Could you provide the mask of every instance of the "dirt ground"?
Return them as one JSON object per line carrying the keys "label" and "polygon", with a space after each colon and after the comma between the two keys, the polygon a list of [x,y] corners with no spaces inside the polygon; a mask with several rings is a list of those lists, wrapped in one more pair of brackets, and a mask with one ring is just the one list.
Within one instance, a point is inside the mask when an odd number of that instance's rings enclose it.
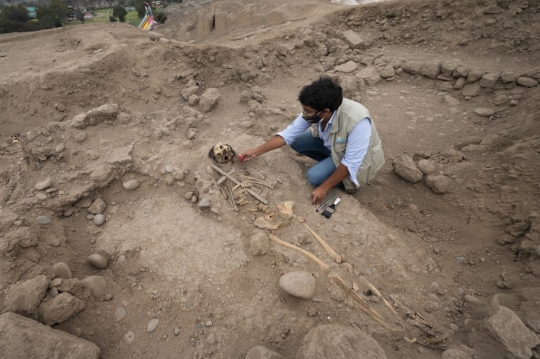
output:
{"label": "dirt ground", "polygon": [[[539,357],[540,350],[528,348],[522,356],[507,356],[500,339],[485,328],[497,302],[511,309],[532,332],[540,333],[540,60],[540,3],[536,1],[396,1],[349,7],[320,0],[290,1],[189,1],[168,8],[169,21],[155,29],[168,40],[150,41],[146,32],[122,23],[87,25],[0,37],[0,283],[0,309],[7,311],[9,287],[42,274],[53,280],[53,263],[66,262],[75,278],[104,276],[108,298],[81,293],[85,308],[54,327],[96,343],[103,358],[244,358],[251,347],[262,345],[286,358],[294,358],[310,329],[334,322],[371,334],[388,358],[438,358],[448,348],[459,348],[475,358]],[[270,241],[265,255],[254,255],[253,235],[270,232],[256,227],[257,202],[244,192],[245,203],[233,210],[226,184],[210,166],[209,150],[219,141],[231,145],[237,153],[258,145],[289,124],[301,110],[296,98],[301,87],[324,74],[337,79],[348,96],[369,108],[382,140],[386,163],[375,179],[352,196],[334,189],[343,198],[331,220],[312,210],[306,172],[313,162],[284,147],[247,162],[218,165],[238,178],[257,178],[269,185],[253,184],[251,189],[268,200],[271,211],[284,201],[295,201],[294,209],[345,261],[337,265],[302,224],[291,218],[273,234],[314,254],[352,286],[350,292],[343,291],[309,257]],[[445,193],[435,193],[427,178],[412,184],[396,174],[392,165],[405,155],[431,163],[433,175],[444,176]],[[306,270],[317,279],[313,301],[289,296],[277,285],[281,274]],[[386,328],[355,306],[353,290],[381,315]],[[105,224],[98,226],[89,205],[99,199],[105,202]],[[366,68],[392,73],[379,81],[356,74]],[[87,257],[97,252],[109,262],[104,270],[89,265]],[[216,107],[207,106],[204,92],[215,87],[221,96]],[[27,227],[35,240],[30,245],[12,234]],[[364,41],[351,46],[343,34],[352,29]],[[463,95],[463,84],[479,85],[475,94]],[[159,318],[157,330],[147,333],[148,322]],[[139,186],[131,191],[124,188],[127,181],[138,180]],[[40,191],[34,187],[49,177],[52,183]],[[373,284],[383,296],[374,295],[362,278]],[[52,223],[40,224],[37,216],[46,216]],[[127,314],[119,319],[118,308],[124,308]],[[383,303],[385,297],[397,315]]]}

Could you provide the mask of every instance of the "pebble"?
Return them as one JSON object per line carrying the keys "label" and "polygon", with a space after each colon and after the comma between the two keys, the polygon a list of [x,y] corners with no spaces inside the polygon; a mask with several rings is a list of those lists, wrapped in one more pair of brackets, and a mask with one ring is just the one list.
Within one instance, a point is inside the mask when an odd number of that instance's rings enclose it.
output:
{"label": "pebble", "polygon": [[88,263],[96,268],[101,269],[103,269],[107,267],[108,263],[107,259],[101,255],[96,253],[91,255],[88,258]]}
{"label": "pebble", "polygon": [[314,277],[309,272],[301,271],[295,271],[284,274],[279,280],[279,286],[287,293],[292,296],[304,299],[312,299],[314,295],[316,282]]}
{"label": "pebble", "polygon": [[52,265],[52,272],[55,274],[56,278],[69,279],[73,278],[72,277],[72,272],[67,264],[63,262],[57,262]]}
{"label": "pebble", "polygon": [[37,219],[38,223],[42,224],[43,225],[49,224],[51,223],[51,219],[50,221],[49,217],[45,216],[38,216]]}
{"label": "pebble", "polygon": [[52,297],[56,297],[59,293],[57,288],[55,287],[53,287],[49,290],[48,294]]}
{"label": "pebble", "polygon": [[95,216],[94,214],[89,214],[85,217],[89,220],[93,220]]}
{"label": "pebble", "polygon": [[122,306],[118,307],[117,307],[115,311],[115,317],[117,322],[123,319],[127,314],[127,313],[126,309]]}
{"label": "pebble", "polygon": [[218,214],[219,214],[219,210],[217,208],[213,207],[212,206],[211,210],[213,213]]}
{"label": "pebble", "polygon": [[174,335],[177,336],[180,334],[181,330],[179,327],[175,327],[174,331]]}
{"label": "pebble", "polygon": [[35,189],[39,191],[45,190],[51,186],[52,182],[51,178],[49,177],[43,181],[39,182],[35,185]]}
{"label": "pebble", "polygon": [[167,165],[165,169],[167,173],[172,173],[173,171],[173,167],[171,165]]}
{"label": "pebble", "polygon": [[432,282],[432,288],[435,289],[439,289],[439,284],[436,282]]}
{"label": "pebble", "polygon": [[127,344],[131,344],[135,339],[135,335],[132,331],[128,331],[123,337],[123,339]]}
{"label": "pebble", "polygon": [[475,114],[482,117],[488,117],[493,116],[495,112],[494,111],[493,109],[485,108],[476,108],[474,111]]}
{"label": "pebble", "polygon": [[93,221],[95,225],[100,226],[105,222],[105,216],[103,214],[99,214],[94,216]]}
{"label": "pebble", "polygon": [[147,326],[147,332],[150,333],[154,332],[156,330],[159,323],[159,319],[153,319],[151,320],[150,320]]}
{"label": "pebble", "polygon": [[209,202],[206,198],[202,198],[200,202],[199,203],[198,207],[201,208],[208,208],[210,207],[210,203]]}
{"label": "pebble", "polygon": [[185,199],[187,200],[191,200],[191,199],[193,196],[193,192],[190,191],[185,194]]}
{"label": "pebble", "polygon": [[456,332],[460,331],[460,327],[457,325],[453,323],[449,323],[451,324],[449,325],[451,330],[454,330],[452,331]]}
{"label": "pebble", "polygon": [[78,142],[80,143],[86,140],[87,136],[88,135],[84,132],[79,132],[81,133],[78,133],[75,137],[76,142]]}
{"label": "pebble", "polygon": [[461,256],[457,256],[459,257],[456,257],[457,262],[460,263],[464,263],[466,260],[466,258]]}
{"label": "pebble", "polygon": [[167,127],[163,127],[161,130],[162,134],[168,136],[169,136],[171,132],[170,131]]}
{"label": "pebble", "polygon": [[119,256],[117,261],[120,263],[124,262],[126,259],[125,255],[121,255]]}
{"label": "pebble", "polygon": [[134,179],[133,180],[129,180],[123,183],[123,185],[124,189],[129,190],[134,190],[139,187],[140,184],[138,180]]}
{"label": "pebble", "polygon": [[45,193],[39,192],[41,193],[36,194],[36,198],[40,200],[44,200],[48,198],[48,197]]}
{"label": "pebble", "polygon": [[458,288],[457,291],[459,295],[463,295],[464,294],[464,290],[462,288]]}
{"label": "pebble", "polygon": [[213,324],[214,323],[210,320],[208,320],[207,322],[206,320],[205,326],[207,327],[211,327]]}
{"label": "pebble", "polygon": [[104,301],[110,301],[114,298],[113,294],[109,293],[107,293],[104,298]]}

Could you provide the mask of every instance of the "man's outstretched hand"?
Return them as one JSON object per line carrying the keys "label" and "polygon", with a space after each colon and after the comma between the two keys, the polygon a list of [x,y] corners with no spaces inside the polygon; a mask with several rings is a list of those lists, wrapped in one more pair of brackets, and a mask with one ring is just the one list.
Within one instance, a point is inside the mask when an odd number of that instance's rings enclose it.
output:
{"label": "man's outstretched hand", "polygon": [[328,191],[328,189],[327,189],[321,185],[322,186],[317,187],[311,194],[311,200],[313,205],[317,207],[321,205],[322,201],[322,200],[326,195]]}
{"label": "man's outstretched hand", "polygon": [[247,150],[238,155],[240,161],[243,162],[251,160],[258,156],[256,149],[249,149],[251,150]]}

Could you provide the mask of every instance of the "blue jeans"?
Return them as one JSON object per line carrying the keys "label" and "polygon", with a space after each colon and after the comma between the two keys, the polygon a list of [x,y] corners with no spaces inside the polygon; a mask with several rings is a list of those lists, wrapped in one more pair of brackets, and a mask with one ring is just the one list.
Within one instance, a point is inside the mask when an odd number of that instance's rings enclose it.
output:
{"label": "blue jeans", "polygon": [[[310,168],[307,173],[307,179],[312,186],[317,187],[321,185],[325,180],[329,178],[336,169],[336,167],[332,161],[331,150],[325,146],[323,140],[319,138],[314,138],[310,130],[309,130],[297,137],[297,139],[289,146],[300,154],[305,155],[319,162]],[[342,186],[341,182],[335,187]]]}

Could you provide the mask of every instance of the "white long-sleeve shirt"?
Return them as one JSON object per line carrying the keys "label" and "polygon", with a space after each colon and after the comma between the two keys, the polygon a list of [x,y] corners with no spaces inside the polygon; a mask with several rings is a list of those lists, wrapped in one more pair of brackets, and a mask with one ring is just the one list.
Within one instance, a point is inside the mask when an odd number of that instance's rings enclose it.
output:
{"label": "white long-sleeve shirt", "polygon": [[[366,117],[359,121],[348,135],[346,148],[344,156],[340,163],[346,166],[349,172],[349,177],[358,188],[359,186],[356,175],[361,164],[368,150],[371,134],[371,123],[370,119]],[[300,135],[306,131],[310,127],[310,123],[303,118],[300,114],[286,129],[276,134],[282,137],[287,145],[292,144],[296,139]],[[325,146],[330,149],[332,145],[329,135],[332,127],[332,123],[336,112],[335,111],[327,124],[324,132],[321,125],[322,121],[318,123],[319,129],[319,136],[323,141]]]}

